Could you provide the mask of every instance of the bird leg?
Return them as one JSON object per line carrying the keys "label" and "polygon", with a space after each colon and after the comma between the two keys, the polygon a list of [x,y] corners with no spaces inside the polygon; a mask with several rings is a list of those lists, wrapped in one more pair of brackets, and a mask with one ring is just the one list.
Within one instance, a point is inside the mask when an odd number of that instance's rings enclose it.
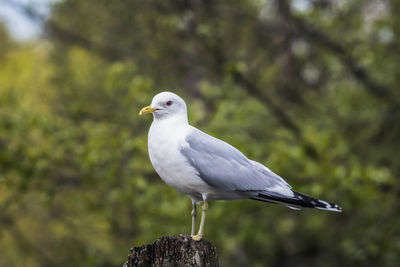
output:
{"label": "bird leg", "polygon": [[191,236],[194,236],[195,232],[196,223],[196,219],[197,211],[196,204],[194,201],[192,204],[192,212],[191,210],[192,221]]}
{"label": "bird leg", "polygon": [[205,222],[206,212],[208,208],[208,204],[205,200],[204,203],[202,207],[202,213],[200,225],[198,234],[196,235],[192,235],[192,239],[196,241],[200,241],[202,238],[204,231],[204,226]]}

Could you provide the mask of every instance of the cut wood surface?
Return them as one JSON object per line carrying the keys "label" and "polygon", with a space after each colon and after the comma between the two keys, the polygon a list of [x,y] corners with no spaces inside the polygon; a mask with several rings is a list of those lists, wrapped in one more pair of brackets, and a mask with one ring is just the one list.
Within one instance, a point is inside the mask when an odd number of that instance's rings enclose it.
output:
{"label": "cut wood surface", "polygon": [[218,266],[218,259],[215,246],[208,241],[203,239],[199,241],[192,240],[190,236],[183,235],[179,236],[172,236],[160,237],[152,244],[148,244],[132,248],[127,261],[122,267],[126,267],[141,266],[139,267],[156,266],[170,267],[177,266],[190,266],[213,267]]}

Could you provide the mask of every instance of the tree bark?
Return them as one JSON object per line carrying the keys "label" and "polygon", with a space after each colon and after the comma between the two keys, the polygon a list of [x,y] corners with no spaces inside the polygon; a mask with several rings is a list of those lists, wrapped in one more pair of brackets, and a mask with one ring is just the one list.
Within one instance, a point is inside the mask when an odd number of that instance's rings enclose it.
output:
{"label": "tree bark", "polygon": [[152,244],[148,244],[138,247],[131,248],[131,252],[128,256],[128,260],[122,267],[134,267],[138,266],[143,267],[153,267],[157,266],[170,267],[178,266],[207,267],[218,267],[218,259],[215,246],[208,241],[203,239],[200,241],[194,241],[190,236],[182,235],[180,236],[174,236],[160,237]]}

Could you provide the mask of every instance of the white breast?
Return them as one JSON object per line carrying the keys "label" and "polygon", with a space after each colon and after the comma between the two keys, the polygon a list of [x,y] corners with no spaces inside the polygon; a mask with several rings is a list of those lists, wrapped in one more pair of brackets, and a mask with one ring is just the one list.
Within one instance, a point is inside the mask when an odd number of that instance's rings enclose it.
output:
{"label": "white breast", "polygon": [[181,154],[180,150],[186,143],[185,138],[192,128],[187,124],[174,123],[173,118],[164,120],[154,121],[152,124],[149,132],[148,147],[150,159],[155,170],[165,183],[181,192],[189,195],[193,198],[201,200],[201,196],[203,192],[208,190],[209,186],[199,177],[196,170],[186,161],[185,157]]}

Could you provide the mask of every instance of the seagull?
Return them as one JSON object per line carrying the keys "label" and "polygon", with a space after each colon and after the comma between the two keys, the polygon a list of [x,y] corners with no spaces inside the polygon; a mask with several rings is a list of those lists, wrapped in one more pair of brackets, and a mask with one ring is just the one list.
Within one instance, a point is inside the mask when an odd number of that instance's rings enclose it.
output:
{"label": "seagull", "polygon": [[[266,202],[282,204],[292,209],[298,210],[302,207],[313,208],[337,212],[341,212],[341,208],[337,205],[296,192],[285,180],[260,163],[249,159],[235,147],[221,140],[211,136],[192,126],[188,122],[186,103],[182,98],[172,92],[161,92],[153,97],[151,104],[141,109],[138,115],[153,113],[153,120],[148,135],[148,151],[151,163],[157,173],[165,183],[182,193],[187,194],[192,200],[192,221],[191,238],[198,241],[203,237],[206,213],[208,206],[207,202],[214,200],[226,200],[251,199]],[[198,234],[195,233],[197,211],[196,206],[199,202],[203,202],[201,219]]]}

